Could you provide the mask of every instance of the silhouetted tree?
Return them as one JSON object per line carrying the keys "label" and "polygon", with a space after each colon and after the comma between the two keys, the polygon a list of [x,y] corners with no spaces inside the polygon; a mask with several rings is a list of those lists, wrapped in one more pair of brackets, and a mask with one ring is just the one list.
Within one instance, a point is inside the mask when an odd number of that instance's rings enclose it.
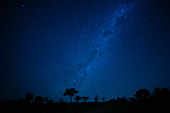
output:
{"label": "silhouetted tree", "polygon": [[169,96],[170,91],[169,90],[168,88],[164,88],[160,89],[161,88],[156,88],[153,93],[153,96],[161,97],[165,97]]}
{"label": "silhouetted tree", "polygon": [[94,97],[96,104],[98,101],[98,96],[96,94],[95,99]]}
{"label": "silhouetted tree", "polygon": [[84,103],[85,102],[86,103],[89,98],[90,97],[86,97],[84,95],[82,98]]}
{"label": "silhouetted tree", "polygon": [[160,88],[155,88],[154,93],[153,91],[153,96],[160,96],[161,90]]}
{"label": "silhouetted tree", "polygon": [[36,96],[34,102],[39,104],[44,102],[43,98],[40,96]]}
{"label": "silhouetted tree", "polygon": [[70,100],[72,104],[72,97],[76,95],[74,94],[76,94],[80,91],[75,90],[75,88],[69,88],[71,89],[66,89],[66,90],[63,95],[66,96],[66,95],[70,96]]}
{"label": "silhouetted tree", "polygon": [[75,99],[77,102],[78,103],[81,98],[82,100],[82,97],[78,96],[76,96]]}
{"label": "silhouetted tree", "polygon": [[103,102],[105,102],[105,97],[102,98]]}
{"label": "silhouetted tree", "polygon": [[25,96],[25,102],[31,102],[32,99],[33,101],[34,95],[32,93],[28,92]]}
{"label": "silhouetted tree", "polygon": [[155,88],[155,89],[153,93],[152,98],[154,101],[161,102],[170,101],[170,90],[168,88],[164,88],[160,89],[161,88]]}
{"label": "silhouetted tree", "polygon": [[150,95],[150,92],[146,89],[139,89],[134,96],[138,99],[136,100],[142,101],[146,101]]}

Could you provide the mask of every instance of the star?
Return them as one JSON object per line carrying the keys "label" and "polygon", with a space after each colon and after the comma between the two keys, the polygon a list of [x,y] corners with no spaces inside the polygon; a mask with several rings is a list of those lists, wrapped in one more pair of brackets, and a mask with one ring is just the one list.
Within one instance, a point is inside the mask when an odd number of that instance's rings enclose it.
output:
{"label": "star", "polygon": [[25,7],[25,5],[23,4],[20,6]]}

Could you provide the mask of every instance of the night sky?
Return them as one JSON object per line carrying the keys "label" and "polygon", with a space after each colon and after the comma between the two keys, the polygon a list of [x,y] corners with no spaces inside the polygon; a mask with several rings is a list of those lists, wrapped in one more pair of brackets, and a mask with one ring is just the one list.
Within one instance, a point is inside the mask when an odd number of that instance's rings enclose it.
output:
{"label": "night sky", "polygon": [[79,92],[79,96],[90,96],[92,101],[97,94],[99,98],[106,97],[106,100],[117,97],[132,97],[138,89],[143,88],[153,91],[157,87],[161,87],[170,88],[170,7],[169,0],[1,0],[0,3],[0,100],[16,99],[25,95],[28,91],[33,93],[34,95],[47,96],[56,101],[66,97],[62,96],[66,88],[76,88]]}

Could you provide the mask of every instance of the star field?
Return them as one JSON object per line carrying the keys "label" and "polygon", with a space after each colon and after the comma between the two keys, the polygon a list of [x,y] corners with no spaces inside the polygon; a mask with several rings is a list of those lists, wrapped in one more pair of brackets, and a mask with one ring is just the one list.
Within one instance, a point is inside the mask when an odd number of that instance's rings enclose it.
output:
{"label": "star field", "polygon": [[120,96],[128,97],[134,94],[135,91],[140,88],[146,88],[151,91],[156,87],[165,87],[170,88],[169,79],[170,81],[169,70],[170,65],[169,55],[170,44],[169,33],[169,22],[170,18],[169,13],[169,4],[168,0],[82,0],[52,0],[48,1],[44,0],[2,0],[0,4],[1,15],[0,22],[1,27],[0,38],[0,100],[15,99],[24,96],[26,92],[30,91],[36,95],[47,96],[55,100],[56,101],[61,98],[65,88],[73,87],[79,90],[81,96],[82,95],[93,97],[97,94],[101,97],[106,97],[108,99]]}

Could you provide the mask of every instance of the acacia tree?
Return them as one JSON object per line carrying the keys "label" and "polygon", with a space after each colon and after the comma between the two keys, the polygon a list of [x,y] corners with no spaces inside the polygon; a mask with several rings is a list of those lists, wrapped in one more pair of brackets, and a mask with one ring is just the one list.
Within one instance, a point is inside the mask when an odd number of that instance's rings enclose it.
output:
{"label": "acacia tree", "polygon": [[72,98],[80,91],[75,90],[75,88],[69,88],[71,89],[66,89],[63,95],[66,96],[67,94],[70,98],[71,104],[72,102]]}

